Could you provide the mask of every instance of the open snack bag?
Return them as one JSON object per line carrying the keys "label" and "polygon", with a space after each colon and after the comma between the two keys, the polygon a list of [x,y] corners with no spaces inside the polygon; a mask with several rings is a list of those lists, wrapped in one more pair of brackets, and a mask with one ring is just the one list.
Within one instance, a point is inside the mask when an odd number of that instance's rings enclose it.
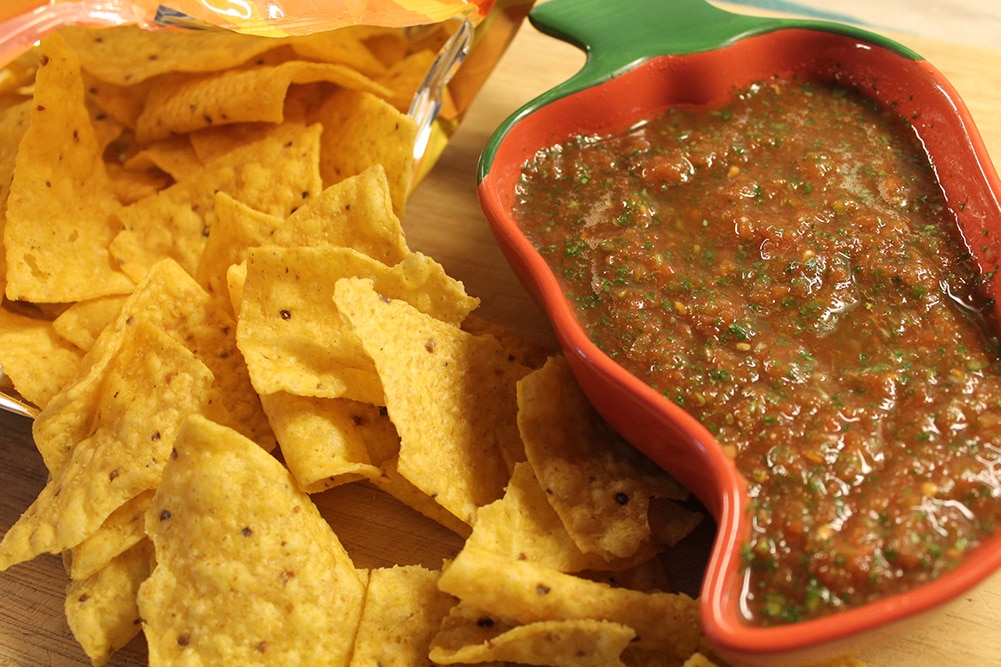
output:
{"label": "open snack bag", "polygon": [[[513,37],[534,0],[376,0],[332,2],[237,0],[211,4],[194,0],[172,0],[165,4],[152,0],[9,0],[0,7],[0,68],[17,60],[44,36],[67,26],[103,28],[134,26],[148,31],[181,29],[211,33],[225,32],[304,44],[295,55],[314,61],[336,56],[356,58],[347,64],[361,66],[360,58],[378,57],[383,60],[382,75],[390,79],[394,102],[405,107],[420,126],[415,149],[418,178],[431,167],[472,100]],[[355,51],[333,35],[346,29],[369,32],[381,44],[372,54]],[[133,60],[133,65],[142,69],[139,54],[122,51],[117,54]],[[187,53],[190,58],[211,62],[213,53]],[[205,40],[224,48],[213,36],[202,35]],[[104,66],[110,70],[118,65],[110,59]],[[355,34],[358,41],[367,42],[366,36]],[[270,49],[248,47],[254,52]],[[202,38],[191,38],[196,46]],[[167,71],[163,65],[154,71]]]}

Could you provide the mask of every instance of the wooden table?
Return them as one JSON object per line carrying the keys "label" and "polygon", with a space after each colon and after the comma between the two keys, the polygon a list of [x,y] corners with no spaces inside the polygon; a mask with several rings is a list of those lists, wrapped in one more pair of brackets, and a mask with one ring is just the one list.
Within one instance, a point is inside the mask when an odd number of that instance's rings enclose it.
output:
{"label": "wooden table", "polygon": [[[520,33],[431,175],[421,184],[410,203],[405,223],[411,247],[436,257],[452,275],[462,280],[470,293],[482,298],[480,314],[505,323],[539,340],[552,340],[545,318],[516,281],[496,247],[480,213],[475,194],[475,170],[479,152],[493,128],[522,103],[573,73],[582,61],[582,55],[573,48],[543,36],[527,25]],[[62,609],[66,576],[59,558],[48,555],[0,574],[0,665],[89,665],[66,626]],[[997,629],[1001,611],[1001,572],[961,599],[917,635],[893,639],[861,656],[873,667],[1001,666],[1001,633]],[[336,489],[321,495],[318,501],[360,567],[416,562],[434,568],[460,547],[457,538],[374,491],[353,496],[354,509],[340,506],[345,492]],[[991,152],[1001,163],[1001,67],[1001,53],[979,48],[894,35],[936,64],[952,81],[970,107]],[[30,421],[0,412],[0,530],[6,531],[34,498],[45,482],[45,470],[31,443]],[[147,661],[141,637],[115,655],[111,665],[143,665]]]}

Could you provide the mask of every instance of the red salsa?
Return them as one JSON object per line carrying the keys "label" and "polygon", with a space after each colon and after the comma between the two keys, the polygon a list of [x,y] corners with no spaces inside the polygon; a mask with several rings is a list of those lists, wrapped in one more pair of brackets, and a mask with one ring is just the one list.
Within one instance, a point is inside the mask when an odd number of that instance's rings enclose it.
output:
{"label": "red salsa", "polygon": [[516,213],[525,231],[556,272],[592,340],[619,363],[698,418],[721,442],[749,482],[752,536],[743,553],[746,575],[744,603],[751,622],[769,625],[816,618],[913,587],[945,573],[998,526],[1001,508],[1001,366],[979,276],[962,242],[927,157],[907,123],[842,87],[775,79],[736,94],[729,107],[717,109],[673,109],[614,136],[583,136],[541,152],[524,168]]}

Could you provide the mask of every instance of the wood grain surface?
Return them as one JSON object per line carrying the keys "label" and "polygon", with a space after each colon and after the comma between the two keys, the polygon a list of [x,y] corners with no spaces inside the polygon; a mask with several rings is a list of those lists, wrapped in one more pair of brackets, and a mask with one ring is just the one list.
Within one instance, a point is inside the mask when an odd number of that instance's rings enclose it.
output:
{"label": "wood grain surface", "polygon": [[[519,105],[571,74],[584,59],[576,49],[541,35],[526,24],[473,106],[436,168],[414,193],[404,222],[410,246],[435,257],[483,303],[479,313],[542,341],[553,340],[546,320],[515,279],[495,245],[480,212],[475,193],[476,162],[490,131]],[[62,612],[66,577],[60,558],[48,555],[0,574],[0,665],[85,665],[89,662],[69,632]],[[360,567],[415,562],[438,568],[443,557],[454,555],[461,544],[458,538],[372,489],[350,493],[338,488],[320,495],[317,500]],[[1001,666],[1001,576],[1000,572],[933,619],[917,634],[892,638],[861,656],[871,667]],[[991,153],[1001,161],[1001,51],[894,35],[938,66],[954,84],[970,108]],[[29,420],[0,412],[0,531],[6,531],[28,506],[45,482],[45,468],[32,445]],[[141,636],[114,656],[110,665],[146,665]],[[688,586],[697,587],[703,552],[694,548],[687,556]]]}

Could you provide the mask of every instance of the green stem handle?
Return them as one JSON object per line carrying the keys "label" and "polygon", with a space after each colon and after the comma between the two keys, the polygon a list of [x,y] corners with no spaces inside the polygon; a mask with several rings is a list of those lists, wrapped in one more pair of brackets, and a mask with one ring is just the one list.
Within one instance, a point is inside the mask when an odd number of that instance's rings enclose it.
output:
{"label": "green stem handle", "polygon": [[584,66],[573,76],[542,94],[517,111],[500,126],[486,153],[486,163],[481,162],[480,177],[488,170],[496,140],[521,118],[542,106],[578,91],[599,84],[652,58],[668,55],[683,55],[722,48],[746,37],[789,28],[809,29],[842,34],[895,51],[911,59],[921,60],[919,55],[890,39],[854,26],[822,20],[752,16],[730,12],[712,5],[706,0],[548,0],[534,6],[528,19],[539,31],[580,48],[587,56]]}
{"label": "green stem handle", "polygon": [[581,71],[563,85],[577,89],[598,83],[652,57],[664,55],[681,55],[720,48],[746,37],[786,28],[807,28],[843,34],[895,50],[917,60],[917,55],[891,40],[850,25],[806,19],[751,16],[723,10],[704,0],[550,0],[535,6],[529,17],[533,25],[542,32],[577,46],[586,52],[587,60]]}

